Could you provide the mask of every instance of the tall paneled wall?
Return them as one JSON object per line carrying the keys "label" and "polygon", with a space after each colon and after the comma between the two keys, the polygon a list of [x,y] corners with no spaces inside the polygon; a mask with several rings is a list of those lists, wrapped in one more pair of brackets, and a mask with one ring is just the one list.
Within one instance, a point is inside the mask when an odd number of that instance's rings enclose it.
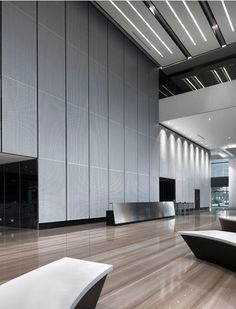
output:
{"label": "tall paneled wall", "polygon": [[236,207],[236,192],[235,188],[236,184],[236,159],[232,158],[234,159],[229,159],[229,207],[234,208]]}
{"label": "tall paneled wall", "polygon": [[209,151],[206,150],[173,132],[161,126],[160,127],[160,177],[175,179],[176,181],[176,202],[194,202],[194,189],[200,189],[200,207],[210,207],[210,168]]}
{"label": "tall paneled wall", "polygon": [[39,223],[102,217],[112,202],[135,201],[156,201],[159,197],[159,178],[158,85],[158,75],[155,65],[91,4],[85,1],[70,2],[56,1],[42,1],[36,2],[27,1],[23,2],[2,2],[2,151],[32,157],[38,157],[39,205]]}

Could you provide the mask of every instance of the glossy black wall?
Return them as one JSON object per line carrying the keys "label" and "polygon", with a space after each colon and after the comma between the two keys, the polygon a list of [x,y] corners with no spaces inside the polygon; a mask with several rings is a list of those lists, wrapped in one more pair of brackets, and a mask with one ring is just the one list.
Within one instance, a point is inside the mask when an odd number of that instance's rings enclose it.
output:
{"label": "glossy black wall", "polygon": [[26,161],[3,165],[0,166],[0,226],[26,228],[37,228],[37,219],[38,215],[37,204],[38,187],[37,172],[37,160],[30,160]]}

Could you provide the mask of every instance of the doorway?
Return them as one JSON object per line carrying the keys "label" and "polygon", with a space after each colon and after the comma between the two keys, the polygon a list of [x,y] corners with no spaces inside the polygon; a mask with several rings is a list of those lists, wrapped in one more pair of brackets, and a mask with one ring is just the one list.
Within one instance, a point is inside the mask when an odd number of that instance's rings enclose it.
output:
{"label": "doorway", "polygon": [[160,201],[174,201],[175,199],[175,179],[163,178],[160,177],[160,184],[159,182],[160,188]]}
{"label": "doorway", "polygon": [[200,208],[200,189],[195,189],[195,210],[199,210]]}

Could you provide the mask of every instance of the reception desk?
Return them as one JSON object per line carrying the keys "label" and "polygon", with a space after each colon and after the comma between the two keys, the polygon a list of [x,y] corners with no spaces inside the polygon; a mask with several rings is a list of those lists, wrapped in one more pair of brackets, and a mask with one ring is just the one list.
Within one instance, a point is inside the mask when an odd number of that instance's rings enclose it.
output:
{"label": "reception desk", "polygon": [[107,225],[116,225],[129,223],[143,221],[150,220],[175,216],[175,210],[173,202],[137,202],[133,203],[112,203],[112,210],[107,210]]}

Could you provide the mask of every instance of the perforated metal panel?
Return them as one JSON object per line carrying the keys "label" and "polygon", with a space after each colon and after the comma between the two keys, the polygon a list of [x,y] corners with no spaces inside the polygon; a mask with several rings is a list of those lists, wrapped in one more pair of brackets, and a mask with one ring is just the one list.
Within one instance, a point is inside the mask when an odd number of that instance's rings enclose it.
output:
{"label": "perforated metal panel", "polygon": [[140,175],[139,173],[138,184],[138,196],[139,202],[143,201],[144,202],[148,202],[149,200],[149,175]]}
{"label": "perforated metal panel", "polygon": [[112,169],[122,171],[124,172],[124,130],[123,125],[110,121],[109,124],[109,168]]}
{"label": "perforated metal panel", "polygon": [[97,168],[92,168],[91,166],[90,171],[90,217],[92,218],[101,217],[105,217],[106,215],[106,211],[108,208],[108,170]]}
{"label": "perforated metal panel", "polygon": [[126,128],[125,131],[125,170],[128,172],[136,172],[137,174],[137,131],[131,130],[133,129]]}
{"label": "perforated metal panel", "polygon": [[138,172],[142,174],[149,175],[149,137],[141,134],[138,134]]}
{"label": "perforated metal panel", "polygon": [[20,8],[13,3],[9,2],[3,2],[2,5],[2,139],[2,151],[10,153],[36,157],[37,153],[37,113],[36,90],[36,8],[35,3],[29,4],[22,2]]}
{"label": "perforated metal panel", "polygon": [[60,221],[66,220],[66,174],[65,163],[51,160],[47,160],[39,159],[39,170],[38,174],[39,184],[39,223]]}
{"label": "perforated metal panel", "polygon": [[109,202],[112,203],[120,202],[124,202],[124,171],[122,172],[114,171],[110,170],[109,175]]}
{"label": "perforated metal panel", "polygon": [[67,220],[80,219],[84,219],[89,218],[89,171],[88,167],[74,164],[68,164],[67,169]]}
{"label": "perforated metal panel", "polygon": [[125,175],[125,202],[134,202],[138,201],[138,184],[137,186],[138,175],[134,173],[130,173],[126,172]]}
{"label": "perforated metal panel", "polygon": [[79,108],[67,103],[67,161],[71,163],[75,163],[79,164],[88,165],[88,113],[83,109]]}

